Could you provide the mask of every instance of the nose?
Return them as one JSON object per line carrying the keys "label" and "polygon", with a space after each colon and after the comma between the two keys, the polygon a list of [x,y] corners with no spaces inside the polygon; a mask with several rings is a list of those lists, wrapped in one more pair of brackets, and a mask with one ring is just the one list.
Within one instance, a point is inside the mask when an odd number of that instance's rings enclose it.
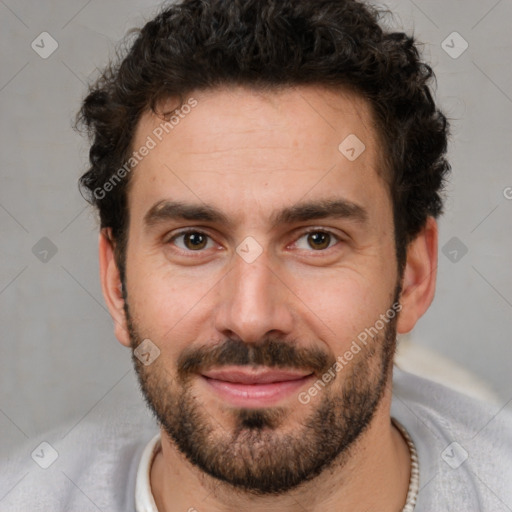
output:
{"label": "nose", "polygon": [[218,296],[218,302],[215,315],[215,328],[222,336],[241,340],[247,343],[258,343],[270,336],[281,338],[290,334],[294,326],[292,311],[292,302],[293,294],[277,271],[271,267],[269,260],[264,252],[255,261],[248,263],[236,253],[234,257],[233,266],[221,282],[217,290]]}

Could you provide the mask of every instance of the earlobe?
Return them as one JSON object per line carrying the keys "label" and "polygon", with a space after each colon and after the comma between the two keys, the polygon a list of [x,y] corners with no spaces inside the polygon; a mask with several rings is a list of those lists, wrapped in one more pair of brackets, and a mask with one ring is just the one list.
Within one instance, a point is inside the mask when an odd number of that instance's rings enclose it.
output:
{"label": "earlobe", "polygon": [[122,286],[119,270],[115,259],[114,250],[114,242],[112,238],[110,228],[105,228],[101,230],[99,237],[99,260],[101,284],[104,297],[108,308],[114,322],[114,326],[115,334],[120,343],[128,347],[130,346],[130,340],[126,323],[126,318],[124,308],[124,302]]}
{"label": "earlobe", "polygon": [[410,243],[407,249],[407,260],[402,281],[402,291],[400,301],[402,306],[397,325],[397,331],[402,334],[411,331],[420,317],[426,312],[432,302],[435,292],[437,270],[438,230],[436,221],[433,217],[429,217],[425,226],[415,239]]}

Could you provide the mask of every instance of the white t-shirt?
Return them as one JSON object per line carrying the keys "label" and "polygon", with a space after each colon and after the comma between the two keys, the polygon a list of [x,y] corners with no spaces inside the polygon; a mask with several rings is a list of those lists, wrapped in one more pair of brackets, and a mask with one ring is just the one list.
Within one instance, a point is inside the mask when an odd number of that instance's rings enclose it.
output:
{"label": "white t-shirt", "polygon": [[[157,424],[142,403],[134,400],[104,412],[104,421],[82,421],[61,439],[66,429],[57,430],[29,443],[1,462],[0,471],[0,511],[86,512],[90,511],[117,512],[156,512],[149,482],[150,463],[159,441]],[[392,414],[408,431],[416,446],[419,460],[420,488],[415,512],[512,512],[512,415],[510,404],[496,405],[484,404],[441,385],[394,368]]]}

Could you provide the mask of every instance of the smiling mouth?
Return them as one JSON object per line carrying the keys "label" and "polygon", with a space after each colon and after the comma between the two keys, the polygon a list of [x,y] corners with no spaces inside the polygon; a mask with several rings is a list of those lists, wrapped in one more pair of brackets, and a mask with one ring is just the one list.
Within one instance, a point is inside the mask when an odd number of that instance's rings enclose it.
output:
{"label": "smiling mouth", "polygon": [[265,369],[252,371],[245,368],[232,367],[207,371],[200,375],[209,389],[226,401],[238,407],[263,407],[272,405],[292,395],[313,378],[313,374],[295,370],[285,370]]}

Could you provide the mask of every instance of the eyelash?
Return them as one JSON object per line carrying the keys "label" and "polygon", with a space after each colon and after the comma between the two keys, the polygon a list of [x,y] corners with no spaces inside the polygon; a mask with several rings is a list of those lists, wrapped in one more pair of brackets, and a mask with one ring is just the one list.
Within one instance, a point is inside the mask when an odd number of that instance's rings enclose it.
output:
{"label": "eyelash", "polygon": [[[171,244],[178,238],[192,233],[195,234],[199,234],[207,237],[212,241],[212,237],[206,233],[200,230],[196,229],[186,229],[170,237],[166,243]],[[297,241],[306,236],[312,233],[322,233],[327,234],[334,238],[337,242],[341,242],[342,240],[338,235],[327,229],[312,228],[308,230],[301,233],[297,240]],[[187,249],[182,249],[178,247],[179,252],[190,254],[197,253],[199,254],[205,251],[205,249],[195,251]],[[318,250],[316,251],[312,249],[307,252],[320,253],[324,253],[333,248],[337,243],[324,249]]]}

